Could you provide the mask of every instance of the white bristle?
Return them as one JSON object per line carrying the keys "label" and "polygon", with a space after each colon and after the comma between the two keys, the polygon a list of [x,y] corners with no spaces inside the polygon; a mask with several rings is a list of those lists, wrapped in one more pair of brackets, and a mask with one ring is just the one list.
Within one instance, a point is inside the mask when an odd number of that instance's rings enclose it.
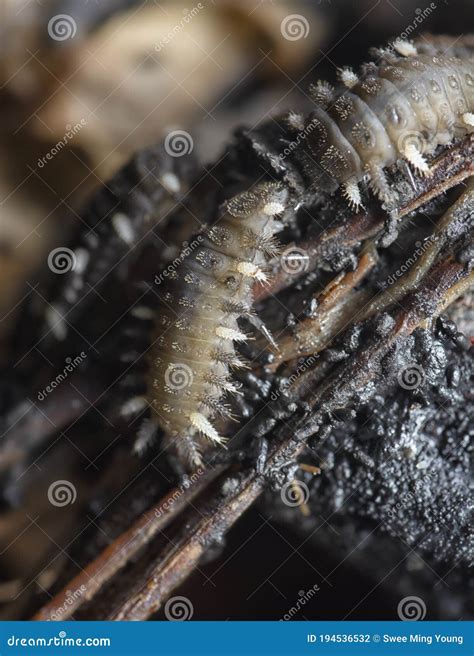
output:
{"label": "white bristle", "polygon": [[249,338],[245,334],[235,329],[222,326],[218,326],[215,331],[217,336],[223,339],[235,341],[245,341]]}
{"label": "white bristle", "polygon": [[418,55],[417,50],[415,46],[408,41],[402,39],[398,39],[393,42],[393,46],[396,51],[401,55],[406,57]]}
{"label": "white bristle", "polygon": [[339,78],[346,87],[350,89],[356,85],[359,81],[358,77],[351,68],[343,68],[339,70]]}
{"label": "white bristle", "polygon": [[202,413],[198,412],[192,412],[189,417],[191,424],[194,428],[214,442],[218,444],[224,444],[225,440],[216,430],[212,424]]}
{"label": "white bristle", "polygon": [[263,210],[264,214],[268,216],[274,216],[283,212],[284,210],[284,206],[281,202],[275,201],[270,201],[264,205]]}

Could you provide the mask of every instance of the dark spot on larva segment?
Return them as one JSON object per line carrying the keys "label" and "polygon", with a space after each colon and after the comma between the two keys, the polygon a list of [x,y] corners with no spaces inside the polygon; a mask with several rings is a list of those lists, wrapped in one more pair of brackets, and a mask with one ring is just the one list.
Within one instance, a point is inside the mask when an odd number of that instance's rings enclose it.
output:
{"label": "dark spot on larva segment", "polygon": [[173,446],[185,463],[194,468],[202,463],[202,454],[209,446],[222,444],[224,440],[217,428],[219,420],[231,417],[230,408],[222,397],[236,392],[239,386],[232,380],[231,369],[246,366],[236,351],[235,345],[248,339],[238,325],[239,318],[250,313],[252,305],[252,288],[254,281],[265,281],[264,270],[268,254],[274,250],[274,235],[280,228],[280,223],[274,219],[283,216],[289,193],[278,183],[262,183],[250,190],[239,194],[224,203],[214,226],[195,238],[207,244],[177,264],[178,281],[172,283],[173,296],[179,299],[171,311],[164,306],[157,313],[149,356],[149,367],[147,397],[152,413],[152,420],[163,429],[167,446]]}
{"label": "dark spot on larva segment", "polygon": [[468,73],[467,72],[465,76],[466,84],[469,86],[474,86],[474,76]]}

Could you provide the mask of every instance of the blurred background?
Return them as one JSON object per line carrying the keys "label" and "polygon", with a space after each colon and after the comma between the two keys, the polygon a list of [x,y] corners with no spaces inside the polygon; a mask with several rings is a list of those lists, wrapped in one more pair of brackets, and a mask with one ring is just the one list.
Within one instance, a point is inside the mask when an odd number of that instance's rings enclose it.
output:
{"label": "blurred background", "polygon": [[[426,32],[460,35],[474,30],[472,0],[360,0],[351,3],[344,0],[238,0],[167,1],[101,0],[0,0],[0,363],[7,358],[6,349],[21,303],[35,292],[35,283],[52,248],[67,241],[81,226],[80,209],[93,191],[105,183],[137,150],[163,139],[172,130],[181,129],[191,133],[195,150],[202,164],[216,159],[235,129],[242,125],[255,126],[285,110],[310,107],[306,88],[319,77],[334,81],[337,68],[344,65],[356,66],[365,59],[368,47],[382,45],[398,35],[414,37]],[[386,586],[401,576],[395,569],[383,586],[375,584],[362,569],[357,553],[337,566],[329,583],[318,574],[335,568],[329,549],[339,536],[322,522],[320,543],[309,537],[302,547],[294,535],[284,534],[255,508],[232,531],[224,555],[201,569],[185,584],[186,593],[195,600],[195,619],[276,619],[286,612],[301,591],[315,584],[325,588],[311,599],[301,616],[324,619],[381,619],[394,617],[393,601],[386,596]],[[1,601],[8,601],[26,587],[32,593],[48,586],[55,576],[54,567],[44,570],[39,567],[52,545],[34,521],[26,520],[23,512],[5,514],[0,521]],[[6,615],[20,617],[31,604],[31,599],[7,606]],[[49,529],[61,545],[67,543],[68,524]],[[414,557],[410,567],[420,567]]]}

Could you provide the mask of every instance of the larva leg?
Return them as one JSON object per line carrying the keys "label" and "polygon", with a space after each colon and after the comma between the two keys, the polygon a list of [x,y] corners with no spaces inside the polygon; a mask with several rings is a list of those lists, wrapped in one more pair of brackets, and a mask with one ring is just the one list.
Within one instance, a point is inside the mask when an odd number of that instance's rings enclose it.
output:
{"label": "larva leg", "polygon": [[372,161],[367,164],[366,172],[369,178],[369,183],[371,188],[380,200],[385,203],[390,204],[396,202],[396,195],[390,187],[385,174],[382,163],[376,161]]}

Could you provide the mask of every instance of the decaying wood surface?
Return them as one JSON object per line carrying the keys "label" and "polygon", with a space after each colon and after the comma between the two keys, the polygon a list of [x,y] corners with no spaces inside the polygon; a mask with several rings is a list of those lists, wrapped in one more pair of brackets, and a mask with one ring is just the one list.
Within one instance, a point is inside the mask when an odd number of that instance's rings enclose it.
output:
{"label": "decaying wood surface", "polygon": [[[68,590],[85,587],[86,592],[67,608],[61,619],[71,617],[87,602],[99,595],[106,585],[114,580],[117,600],[104,615],[103,619],[143,620],[154,614],[168,597],[196,567],[209,545],[221,538],[260,495],[275,472],[288,462],[294,461],[305,447],[308,439],[318,433],[326,414],[349,405],[354,394],[382,376],[381,362],[395,343],[412,334],[417,328],[426,327],[474,283],[474,275],[456,254],[456,241],[450,242],[450,229],[463,209],[472,214],[474,207],[474,182],[472,177],[460,198],[437,223],[432,241],[419,260],[418,267],[402,275],[392,288],[381,293],[356,315],[356,320],[370,321],[372,316],[388,309],[392,310],[393,325],[384,337],[360,346],[350,358],[327,375],[320,361],[299,374],[285,391],[282,407],[297,403],[290,412],[282,412],[283,421],[265,436],[270,446],[265,461],[246,469],[233,465],[212,467],[191,486],[180,493],[164,515],[159,510],[174,494],[175,490],[154,505],[35,615],[34,619],[48,619],[63,605]],[[354,295],[354,286],[361,281],[375,263],[376,251],[372,241],[360,258],[358,267],[354,272],[341,276],[323,292],[321,306],[322,314],[317,320],[320,325],[337,304],[343,303]],[[120,570],[135,558],[140,549],[146,551],[161,532],[173,524],[175,528],[172,542],[160,551],[158,557],[139,569],[140,575],[131,585],[129,580],[124,581],[125,589],[121,588]],[[416,203],[412,202],[410,212],[435,194],[428,181]],[[280,361],[290,360],[301,354],[285,343]],[[336,322],[330,335],[335,336],[350,320]],[[443,183],[443,192],[450,185]],[[466,170],[471,170],[471,159]],[[258,421],[255,430],[259,434]]]}

